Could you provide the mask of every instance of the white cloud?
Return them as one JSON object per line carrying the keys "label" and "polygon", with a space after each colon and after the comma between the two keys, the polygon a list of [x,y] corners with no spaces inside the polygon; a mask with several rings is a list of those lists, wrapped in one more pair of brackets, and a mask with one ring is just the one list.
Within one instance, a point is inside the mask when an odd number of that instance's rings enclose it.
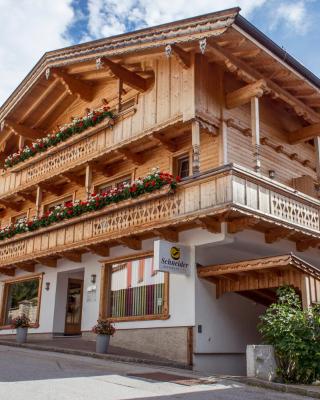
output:
{"label": "white cloud", "polygon": [[21,0],[17,1],[9,0],[0,0],[0,13],[1,17],[0,34],[0,74],[1,78],[0,91],[0,103],[1,105],[4,101],[35,64],[38,59],[42,56],[44,52],[71,44],[70,40],[66,38],[64,34],[68,25],[73,21],[75,15],[72,6],[72,0]]}
{"label": "white cloud", "polygon": [[200,0],[196,1],[184,0],[128,0],[124,1],[112,0],[88,0],[89,17],[88,30],[88,38],[96,38],[108,36],[125,32],[127,26],[131,24],[137,28],[144,26],[151,26],[172,21],[207,13],[232,7],[240,6],[242,10],[242,14],[247,16],[255,9],[265,4],[267,0]]}
{"label": "white cloud", "polygon": [[293,31],[299,34],[305,34],[308,30],[310,26],[310,17],[307,10],[306,1],[301,0],[295,2],[289,1],[291,2],[280,3],[273,11],[273,21],[271,25],[271,29],[275,29],[284,24],[285,29],[289,31]]}

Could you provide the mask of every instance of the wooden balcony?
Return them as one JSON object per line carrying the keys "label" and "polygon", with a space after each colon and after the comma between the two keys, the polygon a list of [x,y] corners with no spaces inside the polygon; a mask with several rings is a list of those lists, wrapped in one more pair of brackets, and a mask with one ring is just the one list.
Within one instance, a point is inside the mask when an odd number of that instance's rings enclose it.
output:
{"label": "wooden balcony", "polygon": [[[55,182],[58,177],[65,172],[74,171],[84,166],[88,162],[94,162],[97,168],[102,170],[107,166],[101,163],[107,159],[111,163],[117,161],[124,157],[120,150],[128,148],[139,150],[139,146],[143,145],[148,148],[158,145],[162,138],[156,138],[156,131],[160,132],[180,122],[182,116],[176,116],[155,127],[153,126],[141,131],[133,131],[131,125],[135,110],[133,109],[118,115],[114,128],[107,127],[108,122],[103,122],[71,138],[48,150],[20,163],[6,171],[0,177],[0,203],[7,204],[9,200],[18,203],[23,199],[23,195],[28,195],[36,190],[37,185],[44,183]],[[182,133],[177,132],[177,135]]]}
{"label": "wooden balcony", "polygon": [[277,183],[233,165],[228,165],[188,179],[181,183],[174,194],[168,194],[166,187],[160,191],[116,204],[99,211],[86,214],[33,232],[17,235],[0,243],[0,262],[1,270],[15,266],[23,268],[31,263],[41,262],[46,265],[54,264],[54,260],[62,256],[80,262],[82,252],[89,251],[106,254],[109,247],[122,244],[135,249],[141,248],[141,240],[149,237],[160,236],[170,240],[178,240],[179,231],[199,226],[212,232],[220,231],[222,222],[226,222],[230,233],[235,233],[247,228],[256,229],[264,233],[267,243],[286,237],[296,242],[298,250],[303,251],[310,246],[314,247],[320,245],[320,233],[319,222],[320,202]]}

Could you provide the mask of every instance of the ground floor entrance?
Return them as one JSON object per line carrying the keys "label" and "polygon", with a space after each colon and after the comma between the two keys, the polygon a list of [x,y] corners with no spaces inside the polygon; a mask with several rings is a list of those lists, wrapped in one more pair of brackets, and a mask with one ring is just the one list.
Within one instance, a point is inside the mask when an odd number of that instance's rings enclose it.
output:
{"label": "ground floor entrance", "polygon": [[79,279],[72,278],[68,278],[68,284],[66,304],[65,334],[68,335],[77,335],[81,334],[82,305],[83,293],[83,280]]}

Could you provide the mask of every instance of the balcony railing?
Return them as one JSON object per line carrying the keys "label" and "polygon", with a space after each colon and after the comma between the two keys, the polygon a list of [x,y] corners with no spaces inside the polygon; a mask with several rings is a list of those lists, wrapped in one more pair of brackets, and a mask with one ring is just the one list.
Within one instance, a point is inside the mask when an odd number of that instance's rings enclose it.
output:
{"label": "balcony railing", "polygon": [[192,226],[194,221],[209,216],[224,214],[227,218],[237,218],[242,215],[250,215],[277,226],[282,225],[287,229],[294,229],[309,237],[320,238],[319,214],[320,210],[320,202],[294,190],[236,166],[228,165],[186,180],[179,185],[177,191],[173,194],[169,194],[166,189],[146,195],[134,200],[130,200],[109,206],[102,210],[86,214],[36,231],[18,235],[13,238],[0,242],[0,266],[7,266],[20,262],[57,254],[86,247],[104,242],[113,245],[121,238],[146,234],[164,227]]}
{"label": "balcony railing", "polygon": [[[126,127],[131,126],[130,121],[135,110],[130,110],[118,115],[117,122],[113,128],[107,127],[108,122],[104,122],[77,135],[62,143],[19,164],[0,175],[0,200],[8,198],[16,193],[35,188],[37,184],[52,178],[87,162],[104,157],[121,147],[134,144],[136,140],[141,140],[157,130],[153,127],[142,132],[134,132]],[[157,127],[162,130],[164,126],[170,126],[178,121],[181,117],[176,117]]]}

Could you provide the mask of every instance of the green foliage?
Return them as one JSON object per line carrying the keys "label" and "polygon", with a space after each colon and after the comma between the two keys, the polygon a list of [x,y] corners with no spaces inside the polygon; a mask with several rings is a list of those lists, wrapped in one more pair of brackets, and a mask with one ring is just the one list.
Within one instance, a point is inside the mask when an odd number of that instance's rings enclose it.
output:
{"label": "green foliage", "polygon": [[258,327],[266,343],[274,346],[278,367],[278,372],[284,382],[289,383],[300,383],[309,384],[320,378],[320,307],[316,306],[308,310],[303,310],[300,298],[296,293],[293,288],[286,286],[278,289],[277,293],[278,297],[277,303],[272,304],[260,318],[261,322]]}

